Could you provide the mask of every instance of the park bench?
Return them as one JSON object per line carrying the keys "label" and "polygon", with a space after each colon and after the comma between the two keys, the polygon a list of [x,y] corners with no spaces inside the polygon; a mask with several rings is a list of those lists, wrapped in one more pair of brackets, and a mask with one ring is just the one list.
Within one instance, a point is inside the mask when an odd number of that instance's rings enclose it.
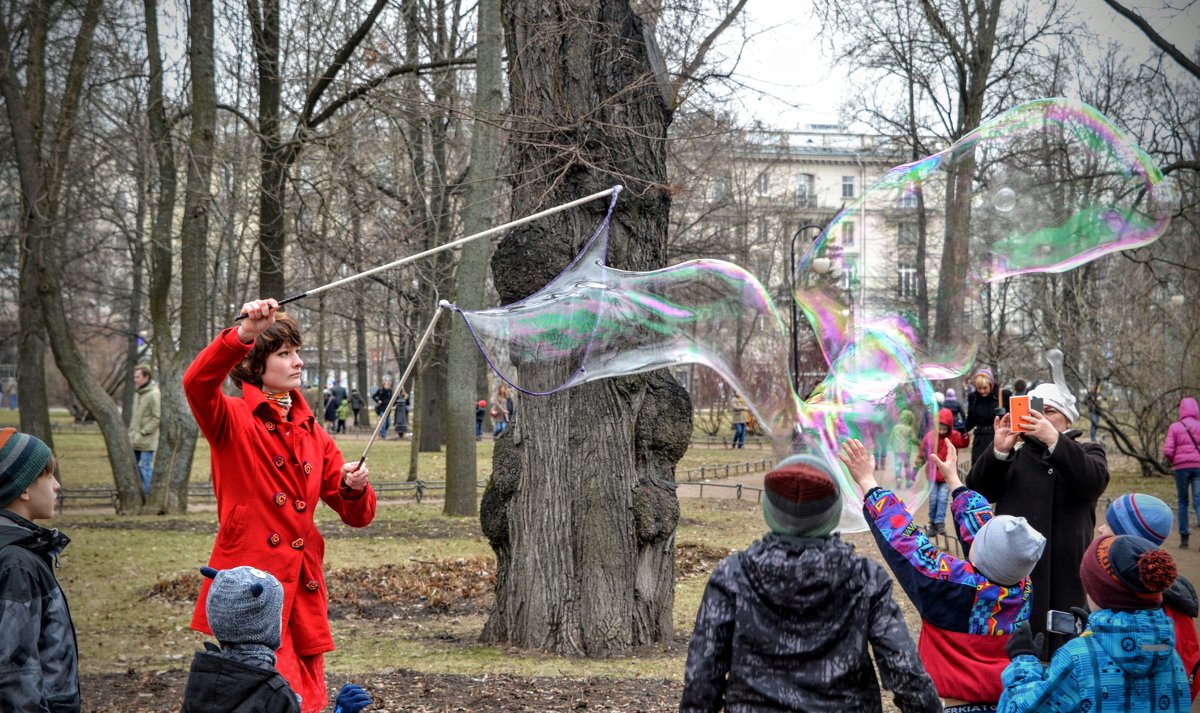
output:
{"label": "park bench", "polygon": [[96,487],[81,487],[79,488],[63,488],[59,491],[56,504],[58,512],[62,512],[68,501],[74,505],[99,502],[110,504],[118,515],[122,513],[118,491],[112,488]]}

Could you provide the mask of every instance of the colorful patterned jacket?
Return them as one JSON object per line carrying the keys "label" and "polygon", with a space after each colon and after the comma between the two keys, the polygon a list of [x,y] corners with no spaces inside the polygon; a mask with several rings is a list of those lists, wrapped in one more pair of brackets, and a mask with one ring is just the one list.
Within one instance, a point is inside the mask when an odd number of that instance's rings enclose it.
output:
{"label": "colorful patterned jacket", "polygon": [[[971,563],[939,550],[912,522],[912,517],[901,500],[891,491],[876,487],[864,496],[864,515],[890,568],[923,620],[917,648],[940,696],[974,702],[995,702],[1003,692],[1000,677],[1009,660],[1003,648],[1016,625],[1029,617],[1031,588],[1028,576],[1011,588],[994,583],[975,570]],[[968,550],[976,532],[994,516],[989,503],[977,493],[961,486],[953,494],[952,512],[963,547]]]}
{"label": "colorful patterned jacket", "polygon": [[1004,693],[996,709],[1002,713],[1083,711],[1093,713],[1134,711],[1182,713],[1191,706],[1187,677],[1174,646],[1174,625],[1161,609],[1128,611],[1102,609],[1091,612],[1086,631],[1057,650],[1047,667],[1031,654],[1017,655],[1003,673]]}

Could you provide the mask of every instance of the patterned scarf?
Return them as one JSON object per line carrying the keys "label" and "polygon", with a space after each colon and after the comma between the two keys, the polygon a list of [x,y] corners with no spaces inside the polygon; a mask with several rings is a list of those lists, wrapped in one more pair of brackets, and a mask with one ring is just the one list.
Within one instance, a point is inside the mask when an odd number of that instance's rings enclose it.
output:
{"label": "patterned scarf", "polygon": [[265,398],[277,407],[281,413],[282,418],[286,419],[290,410],[292,403],[292,399],[289,391],[275,392],[269,392],[264,389],[263,394]]}

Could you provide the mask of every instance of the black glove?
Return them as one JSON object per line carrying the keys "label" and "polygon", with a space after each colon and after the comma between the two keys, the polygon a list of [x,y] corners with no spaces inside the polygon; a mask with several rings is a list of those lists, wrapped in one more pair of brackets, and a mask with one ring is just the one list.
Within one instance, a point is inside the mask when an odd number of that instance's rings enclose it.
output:
{"label": "black glove", "polygon": [[1032,634],[1032,630],[1029,621],[1023,621],[1014,631],[1005,647],[1006,654],[1012,659],[1024,654],[1030,654],[1040,659],[1044,644],[1045,637],[1043,633],[1039,632],[1036,637]]}
{"label": "black glove", "polygon": [[336,698],[335,713],[358,713],[373,702],[364,689],[357,685],[348,683],[341,688]]}

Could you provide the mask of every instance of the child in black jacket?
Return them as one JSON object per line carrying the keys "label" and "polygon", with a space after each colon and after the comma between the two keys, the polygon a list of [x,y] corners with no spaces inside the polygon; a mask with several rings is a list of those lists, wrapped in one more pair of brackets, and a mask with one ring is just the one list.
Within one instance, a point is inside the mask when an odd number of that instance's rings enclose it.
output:
{"label": "child in black jacket", "polygon": [[[201,574],[214,580],[205,603],[208,621],[221,646],[205,642],[205,651],[195,653],[184,696],[182,713],[228,713],[253,711],[257,713],[300,713],[300,698],[275,669],[275,651],[281,643],[281,623],[284,594],[282,585],[270,573],[246,566],[219,571],[208,567],[201,568]],[[340,713],[357,713],[372,702],[362,688],[348,683],[338,694],[336,711]]]}
{"label": "child in black jacket", "polygon": [[36,525],[34,521],[53,517],[59,488],[55,473],[55,460],[48,445],[34,436],[6,428],[0,431],[0,711],[47,711],[51,713],[78,712],[81,706],[76,636],[68,605],[51,566],[70,540],[60,532]]}

